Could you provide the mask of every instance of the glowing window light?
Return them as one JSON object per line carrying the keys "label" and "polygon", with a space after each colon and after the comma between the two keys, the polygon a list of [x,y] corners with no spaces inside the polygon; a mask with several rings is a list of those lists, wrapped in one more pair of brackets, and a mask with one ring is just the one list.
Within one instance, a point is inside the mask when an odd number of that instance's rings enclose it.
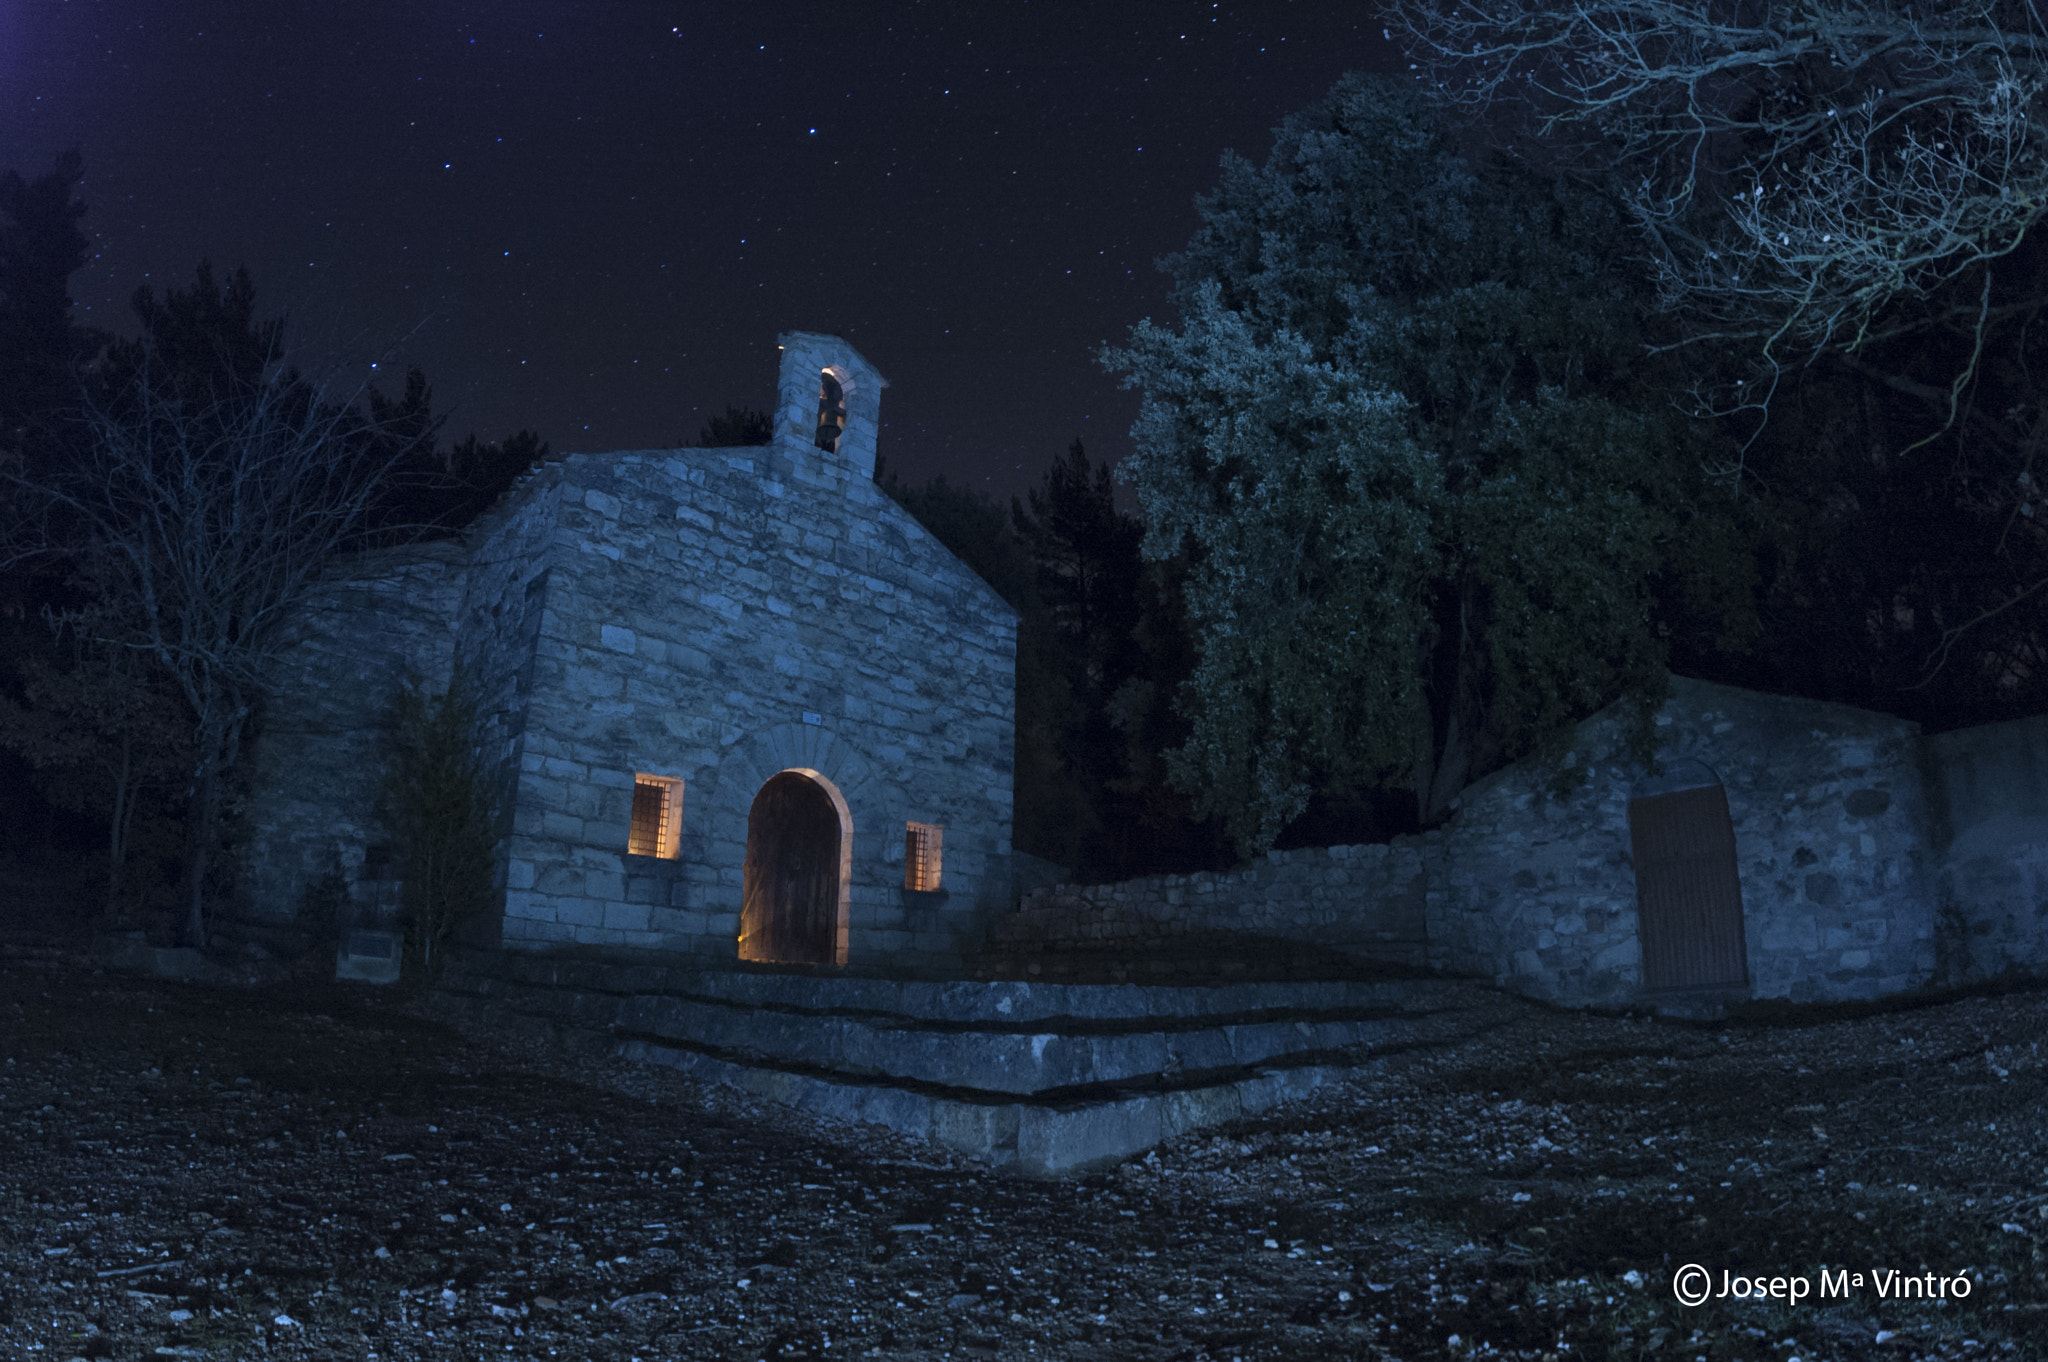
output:
{"label": "glowing window light", "polygon": [[680,823],[683,787],[683,780],[636,772],[628,844],[628,854],[673,859],[679,857]]}
{"label": "glowing window light", "polygon": [[906,825],[904,888],[924,892],[938,891],[941,883],[943,827],[909,821]]}

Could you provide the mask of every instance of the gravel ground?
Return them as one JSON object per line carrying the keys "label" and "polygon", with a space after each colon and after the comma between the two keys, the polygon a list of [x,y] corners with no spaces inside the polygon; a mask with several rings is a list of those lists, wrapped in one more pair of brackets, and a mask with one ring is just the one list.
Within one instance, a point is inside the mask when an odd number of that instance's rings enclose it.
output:
{"label": "gravel ground", "polygon": [[[60,949],[12,945],[0,962],[0,1348],[17,1357],[524,1358],[1525,1358],[1818,1359],[2048,1356],[2048,1075],[2040,1055],[2048,993],[2018,992],[1861,1016],[1794,1016],[1710,1028],[1557,1012],[1478,990],[1487,1025],[1422,1039],[1310,1102],[1185,1140],[1081,1182],[1037,1183],[1001,1176],[875,1129],[829,1125],[678,1076],[543,1042],[459,1032],[435,1020],[432,999],[313,983],[222,990],[103,975]],[[1798,1289],[1807,1298],[1674,1300],[1674,1273],[1685,1264]],[[1898,1299],[1906,1278],[1951,1300]]]}

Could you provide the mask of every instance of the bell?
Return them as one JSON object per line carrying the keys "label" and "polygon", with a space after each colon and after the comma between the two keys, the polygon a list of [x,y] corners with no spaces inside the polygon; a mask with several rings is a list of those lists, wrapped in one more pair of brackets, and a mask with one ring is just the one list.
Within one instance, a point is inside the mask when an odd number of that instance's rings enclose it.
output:
{"label": "bell", "polygon": [[836,443],[843,430],[836,422],[828,421],[820,424],[817,428],[815,436],[815,444],[821,449],[828,451],[836,451]]}

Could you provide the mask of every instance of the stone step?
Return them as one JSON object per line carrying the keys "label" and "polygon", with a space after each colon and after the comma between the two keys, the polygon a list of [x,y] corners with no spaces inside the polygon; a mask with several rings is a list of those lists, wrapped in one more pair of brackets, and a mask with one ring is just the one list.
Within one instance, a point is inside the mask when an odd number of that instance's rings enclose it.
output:
{"label": "stone step", "polygon": [[600,1036],[629,1058],[662,1064],[842,1120],[873,1121],[1025,1174],[1057,1177],[1114,1162],[1188,1130],[1235,1119],[1312,1090],[1346,1068],[1409,1042],[1417,1021],[1467,1006],[1461,986],[1422,980],[1231,984],[1203,987],[914,981],[672,966],[507,953],[465,955],[452,963],[436,990],[447,1006],[482,1022],[539,1026]]}
{"label": "stone step", "polygon": [[975,977],[984,980],[1018,980],[1047,983],[1204,983],[1237,981],[1362,980],[1425,977],[1426,943],[1393,939],[1351,943],[1349,949],[1240,932],[1186,932],[1161,941],[1142,942],[1069,937],[1026,931],[1000,922],[975,962]]}

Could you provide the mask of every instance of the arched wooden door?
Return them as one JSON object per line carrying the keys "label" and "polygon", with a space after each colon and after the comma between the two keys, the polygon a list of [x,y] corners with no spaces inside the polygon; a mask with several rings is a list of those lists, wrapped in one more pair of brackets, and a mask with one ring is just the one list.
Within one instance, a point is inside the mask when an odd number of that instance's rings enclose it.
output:
{"label": "arched wooden door", "polygon": [[1650,989],[1740,986],[1746,982],[1746,953],[1741,892],[1732,824],[1722,783],[1702,762],[1686,760],[1673,763],[1663,776],[1641,782],[1629,801],[1628,812],[1637,889],[1644,986]]}
{"label": "arched wooden door", "polygon": [[797,771],[784,771],[768,779],[755,797],[749,815],[739,947],[740,958],[764,963],[835,964],[838,941],[842,860],[840,815],[831,797],[818,782]]}

